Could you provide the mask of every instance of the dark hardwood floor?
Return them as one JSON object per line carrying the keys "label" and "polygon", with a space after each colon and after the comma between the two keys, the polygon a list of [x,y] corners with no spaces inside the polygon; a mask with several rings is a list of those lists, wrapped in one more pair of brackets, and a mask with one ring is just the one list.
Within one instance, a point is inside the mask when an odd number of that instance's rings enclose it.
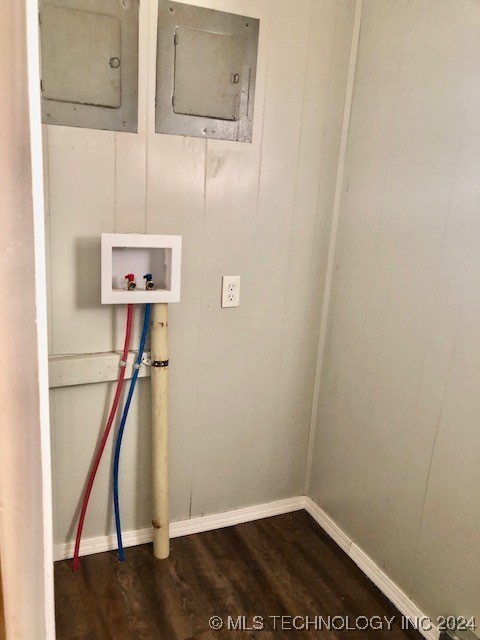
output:
{"label": "dark hardwood floor", "polygon": [[[170,558],[166,561],[154,561],[150,544],[126,549],[126,563],[119,563],[114,552],[99,554],[83,558],[79,572],[72,573],[70,561],[57,562],[55,568],[57,640],[210,640],[237,639],[266,640],[281,638],[316,638],[353,640],[387,638],[393,640],[422,638],[418,632],[401,630],[401,615],[345,554],[330,539],[305,511],[293,513],[173,540]],[[209,628],[209,618],[219,615],[224,626],[219,631]],[[376,628],[359,629],[367,624],[370,619]],[[385,619],[395,618],[390,630]]]}

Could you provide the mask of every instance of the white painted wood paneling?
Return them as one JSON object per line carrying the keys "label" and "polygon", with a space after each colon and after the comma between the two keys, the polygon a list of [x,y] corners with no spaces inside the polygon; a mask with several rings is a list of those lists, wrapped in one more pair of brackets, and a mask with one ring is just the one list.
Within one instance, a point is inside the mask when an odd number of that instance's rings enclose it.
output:
{"label": "white painted wood paneling", "polygon": [[49,186],[50,200],[53,337],[53,354],[94,352],[113,349],[111,310],[100,306],[100,234],[112,230],[114,224],[115,202],[115,133],[57,126],[48,126],[49,159]]}
{"label": "white painted wood paneling", "polygon": [[[282,1],[272,3],[269,23],[268,68],[263,123],[263,133],[256,219],[256,234],[252,263],[254,277],[250,285],[243,284],[242,295],[245,302],[247,292],[249,305],[247,365],[244,384],[245,399],[242,404],[238,423],[231,419],[225,422],[230,428],[235,427],[232,434],[243,453],[231,465],[238,477],[239,488],[248,504],[256,501],[259,494],[271,499],[299,493],[298,466],[303,464],[305,431],[302,424],[293,427],[283,407],[280,387],[283,360],[287,356],[290,335],[284,341],[286,303],[296,304],[296,292],[288,289],[288,276],[292,262],[291,235],[294,217],[297,171],[301,139],[304,93],[309,42],[311,2],[290,3]],[[295,406],[296,399],[289,389],[289,408]],[[206,493],[204,501],[212,498]]]}
{"label": "white painted wood paneling", "polygon": [[[318,326],[313,319],[319,304],[323,273],[324,228],[328,228],[332,194],[328,176],[335,175],[354,6],[353,0],[260,0],[206,0],[196,4],[261,18],[253,144],[245,144],[155,134],[153,125],[155,84],[156,2],[143,2],[140,18],[140,114],[138,135],[49,127],[50,200],[52,221],[53,354],[102,352],[121,349],[125,310],[102,309],[96,300],[97,281],[90,290],[88,280],[98,277],[93,240],[103,231],[134,231],[183,235],[182,301],[170,306],[170,496],[173,521],[298,495],[302,491]],[[56,495],[56,543],[65,543],[73,538],[72,520],[111,394],[111,383],[53,389]],[[150,468],[148,381],[143,381],[141,401],[129,420],[122,464],[125,526],[134,530],[148,525]],[[89,536],[105,535],[112,523],[105,514],[110,503],[108,454],[98,479],[85,533]],[[239,309],[220,309],[221,276],[234,273],[242,276],[242,300]],[[76,266],[71,252],[81,241],[89,247]],[[73,466],[67,463],[71,446],[77,453]],[[141,319],[139,309],[136,315],[136,342]],[[86,303],[78,299],[79,281]]]}
{"label": "white painted wood paneling", "polygon": [[[54,391],[55,431],[54,435],[55,461],[55,477],[56,541],[74,540],[80,504],[79,497],[84,487],[86,474],[90,466],[93,451],[99,440],[100,427],[105,423],[113,396],[115,383],[105,383],[59,388]],[[150,505],[151,499],[151,466],[150,462],[151,446],[149,384],[141,378],[130,409],[131,418],[126,429],[122,446],[121,475],[119,489],[122,502],[122,524],[125,529],[131,529],[140,524],[145,527],[151,523]],[[90,499],[88,515],[85,522],[84,537],[96,536],[101,532],[103,536],[114,530],[113,515],[113,501],[110,493],[113,452],[113,438],[109,440]]]}
{"label": "white painted wood paneling", "polygon": [[480,82],[478,75],[480,4],[467,0],[398,1],[365,0],[340,229],[337,239],[337,258],[314,449],[311,496],[423,610],[433,617],[442,614],[480,616],[480,554],[477,540],[480,436],[479,371],[479,283],[478,221],[480,197],[478,173]]}
{"label": "white painted wood paneling", "polygon": [[182,234],[182,281],[181,302],[169,307],[170,403],[170,464],[172,471],[170,486],[171,507],[172,517],[180,518],[187,517],[190,510],[191,474],[194,442],[193,431],[197,382],[199,315],[201,296],[201,272],[203,259],[205,140],[152,134],[149,141],[148,212],[147,232],[152,233]]}
{"label": "white painted wood paneling", "polygon": [[[225,510],[231,502],[233,489],[236,505],[243,506],[253,503],[248,494],[250,487],[258,481],[254,474],[246,473],[241,483],[241,470],[249,455],[252,439],[249,432],[253,421],[245,418],[244,407],[249,404],[247,385],[249,366],[248,351],[251,338],[250,323],[252,304],[252,289],[255,279],[254,255],[257,236],[258,199],[264,131],[264,107],[266,99],[267,64],[270,60],[268,50],[272,27],[269,2],[215,2],[215,8],[245,13],[261,19],[253,144],[240,144],[226,141],[208,140],[206,152],[204,258],[202,277],[202,301],[200,313],[199,360],[197,387],[194,461],[192,483],[192,515],[196,516]],[[242,297],[239,309],[221,309],[219,302],[222,274],[239,274],[242,278]]]}

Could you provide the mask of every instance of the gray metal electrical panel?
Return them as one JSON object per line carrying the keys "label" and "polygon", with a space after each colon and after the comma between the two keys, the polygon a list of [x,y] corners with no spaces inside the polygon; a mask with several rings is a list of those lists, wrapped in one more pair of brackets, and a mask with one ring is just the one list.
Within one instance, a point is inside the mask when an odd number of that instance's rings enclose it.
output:
{"label": "gray metal electrical panel", "polygon": [[40,7],[42,123],[121,131],[137,132],[138,75],[138,22],[139,0],[42,0]]}
{"label": "gray metal electrical panel", "polygon": [[163,0],[159,0],[157,55],[156,122],[156,132],[248,142],[252,141],[252,134],[259,25],[258,19]]}

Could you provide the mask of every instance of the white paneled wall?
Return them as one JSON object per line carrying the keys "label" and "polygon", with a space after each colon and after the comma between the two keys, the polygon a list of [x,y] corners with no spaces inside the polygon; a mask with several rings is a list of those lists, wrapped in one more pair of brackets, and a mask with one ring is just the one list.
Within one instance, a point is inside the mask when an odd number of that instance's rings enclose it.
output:
{"label": "white paneled wall", "polygon": [[[103,352],[121,347],[125,310],[99,306],[100,232],[145,232],[183,235],[182,303],[170,305],[171,391],[171,508],[173,521],[302,494],[320,307],[354,10],[354,0],[206,0],[194,4],[260,17],[261,25],[253,144],[247,144],[154,134],[153,122],[155,72],[156,2],[141,1],[139,134],[127,134],[46,126],[47,196],[50,268],[50,349],[52,354]],[[112,391],[110,382],[51,390],[55,486],[55,536],[58,543],[71,540],[78,502],[95,445],[104,422]],[[149,381],[144,379],[127,428],[122,467],[121,492],[125,529],[148,527],[150,519]],[[112,532],[109,455],[99,473],[85,529],[86,538]],[[220,308],[221,275],[242,275],[242,306],[231,310]],[[136,341],[140,322],[137,316]]]}
{"label": "white paneled wall", "polygon": [[364,8],[333,289],[314,450],[310,496],[431,616],[450,614],[480,618],[480,368],[480,116],[480,3],[473,0],[364,0]]}

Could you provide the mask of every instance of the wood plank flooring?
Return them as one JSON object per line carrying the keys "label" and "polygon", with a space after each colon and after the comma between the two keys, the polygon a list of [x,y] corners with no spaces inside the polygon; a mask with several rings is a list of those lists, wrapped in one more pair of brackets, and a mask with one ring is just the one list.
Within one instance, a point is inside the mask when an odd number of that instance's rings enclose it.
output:
{"label": "wood plank flooring", "polygon": [[[170,558],[166,561],[154,561],[150,544],[126,549],[126,563],[119,563],[114,552],[99,554],[83,558],[79,572],[72,573],[70,561],[62,561],[55,564],[57,640],[240,640],[268,640],[286,638],[311,638],[355,640],[387,638],[391,640],[420,639],[420,633],[401,629],[401,615],[356,566],[321,529],[305,511],[293,513],[173,540]],[[224,626],[219,631],[209,628],[210,616],[219,616]],[[364,616],[384,628],[360,630],[366,623]],[[384,619],[396,616],[390,631]],[[229,617],[237,627],[228,629]],[[315,616],[323,616],[323,623]]]}

